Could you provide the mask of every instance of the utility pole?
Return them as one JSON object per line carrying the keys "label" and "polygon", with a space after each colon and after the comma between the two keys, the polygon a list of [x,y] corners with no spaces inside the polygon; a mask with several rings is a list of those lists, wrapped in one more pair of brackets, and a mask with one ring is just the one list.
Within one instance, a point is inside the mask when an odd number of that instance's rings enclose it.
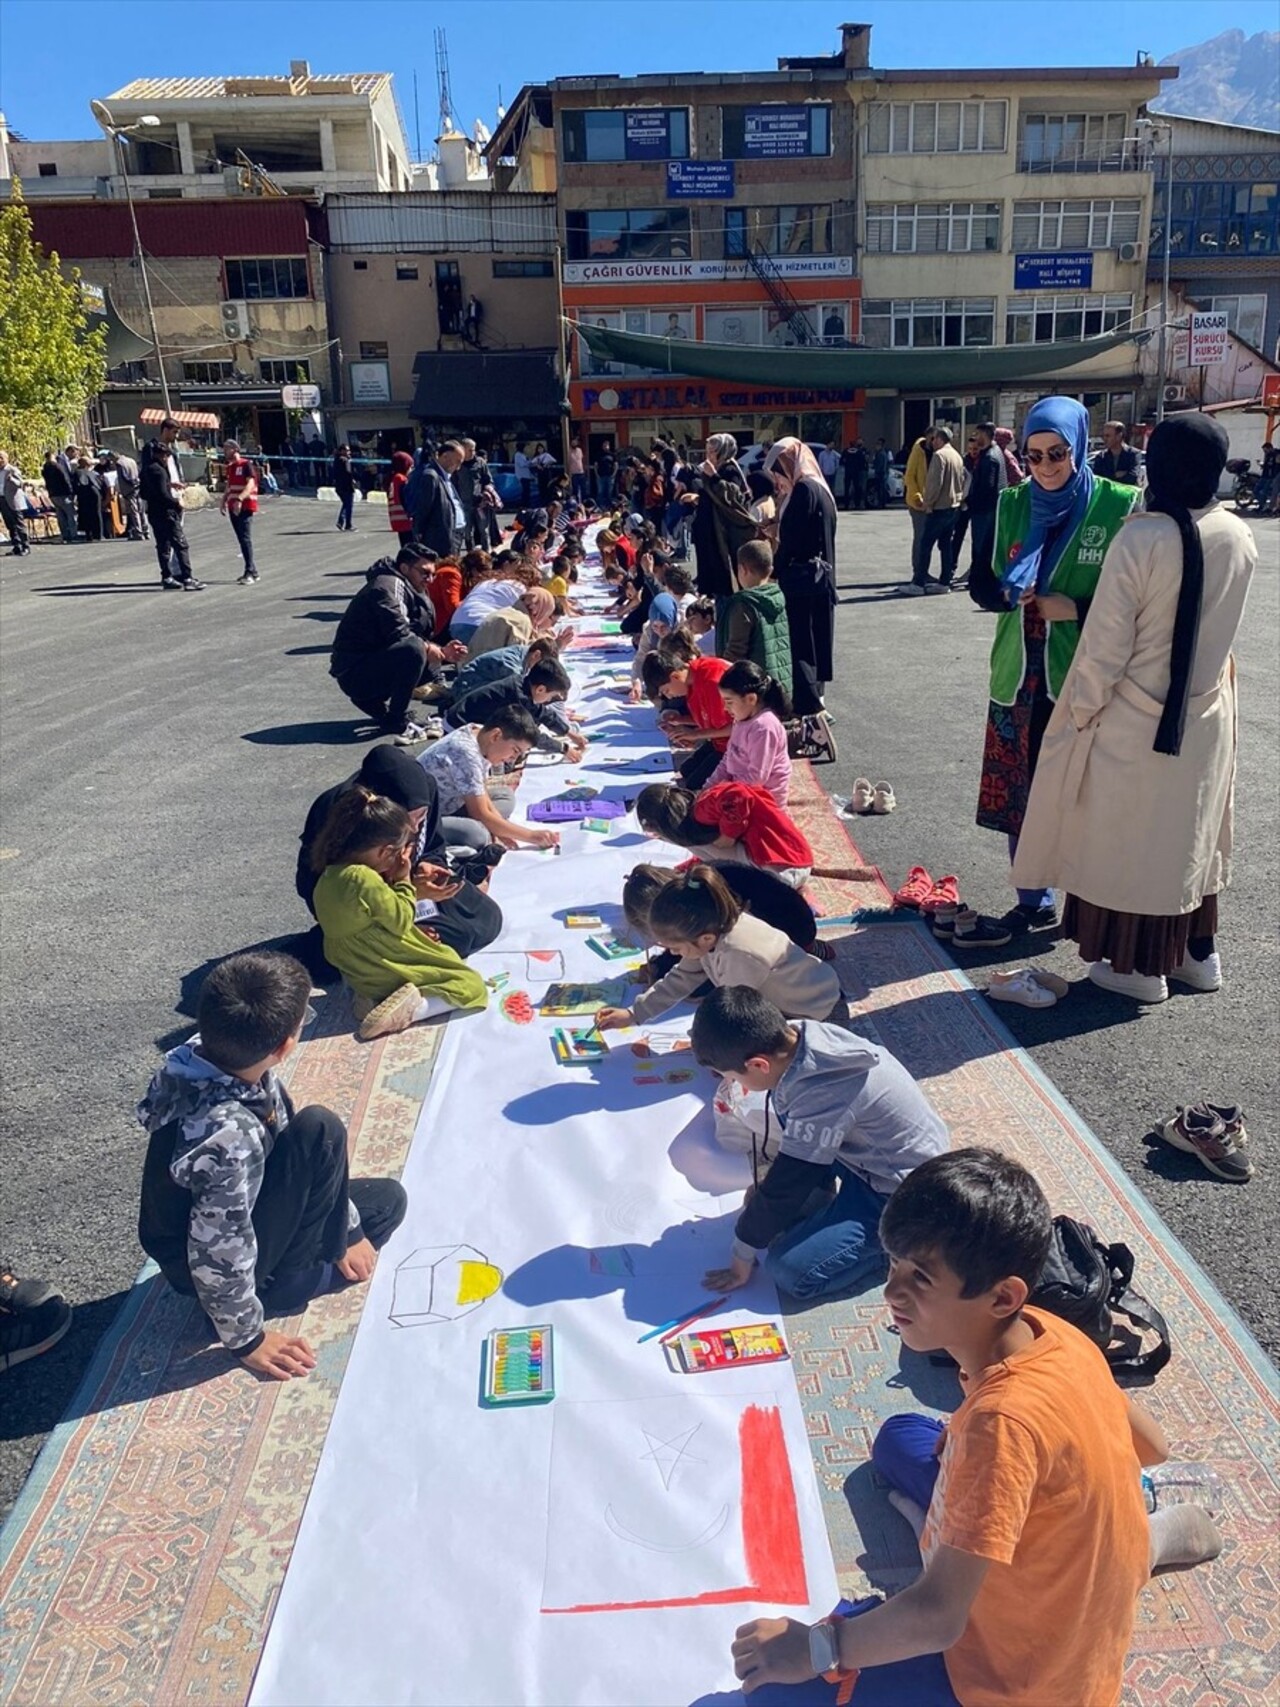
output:
{"label": "utility pole", "polygon": [[557,232],[555,248],[555,269],[557,298],[558,352],[562,395],[560,421],[561,429],[561,458],[566,479],[569,479],[570,455],[572,446],[570,417],[568,404],[569,390],[570,361],[563,289],[563,253]]}
{"label": "utility pole", "polygon": [[118,126],[105,106],[99,101],[93,101],[90,108],[114,141],[119,156],[132,230],[135,255],[138,263],[148,324],[157,363],[162,403],[167,416],[173,412],[159,339],[145,258],[140,236],[123,138],[143,128],[156,128],[161,121],[153,115],[143,115],[134,126]]}

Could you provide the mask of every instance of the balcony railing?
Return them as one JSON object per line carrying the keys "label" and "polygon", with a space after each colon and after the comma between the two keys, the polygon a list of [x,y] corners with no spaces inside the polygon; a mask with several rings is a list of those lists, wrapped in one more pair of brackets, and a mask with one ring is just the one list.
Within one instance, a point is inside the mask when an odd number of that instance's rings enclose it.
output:
{"label": "balcony railing", "polygon": [[1052,157],[1030,157],[1019,150],[1018,171],[1033,174],[1091,174],[1151,171],[1150,153],[1128,149],[1101,153],[1082,151],[1065,151]]}

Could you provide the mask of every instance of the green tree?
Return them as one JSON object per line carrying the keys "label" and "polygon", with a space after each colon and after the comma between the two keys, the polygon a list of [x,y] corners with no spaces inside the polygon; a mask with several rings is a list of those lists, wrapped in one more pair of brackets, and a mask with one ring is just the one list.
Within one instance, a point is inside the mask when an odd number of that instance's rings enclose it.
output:
{"label": "green tree", "polygon": [[64,443],[103,382],[106,368],[105,329],[89,330],[76,269],[63,276],[55,253],[46,257],[33,236],[30,216],[15,178],[10,202],[0,207],[0,444],[30,477],[38,472],[45,446]]}

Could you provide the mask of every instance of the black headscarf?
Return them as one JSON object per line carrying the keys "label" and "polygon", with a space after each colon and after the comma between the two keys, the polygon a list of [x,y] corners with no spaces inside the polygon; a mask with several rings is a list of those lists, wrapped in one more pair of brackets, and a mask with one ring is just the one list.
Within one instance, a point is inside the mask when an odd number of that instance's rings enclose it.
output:
{"label": "black headscarf", "polygon": [[439,802],[436,782],[413,757],[388,742],[374,747],[367,753],[357,776],[352,780],[410,811],[426,808],[415,852],[418,858],[427,858],[439,841]]}
{"label": "black headscarf", "polygon": [[1227,432],[1207,414],[1193,412],[1166,419],[1155,428],[1146,445],[1147,510],[1167,515],[1179,526],[1183,556],[1182,575],[1173,630],[1169,688],[1152,750],[1172,756],[1180,754],[1202,605],[1204,565],[1201,539],[1190,512],[1212,503],[1230,450]]}

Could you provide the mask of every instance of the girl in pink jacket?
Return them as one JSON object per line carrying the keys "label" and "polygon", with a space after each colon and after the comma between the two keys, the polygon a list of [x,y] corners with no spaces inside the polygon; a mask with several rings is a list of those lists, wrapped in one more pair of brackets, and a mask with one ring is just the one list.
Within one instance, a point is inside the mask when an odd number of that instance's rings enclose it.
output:
{"label": "girl in pink jacket", "polygon": [[782,720],[792,716],[789,698],[781,686],[753,661],[743,660],[734,663],[719,680],[719,690],[726,710],[733,722],[726,752],[705,786],[728,782],[753,784],[766,790],[780,807],[787,808],[791,769],[787,738]]}

